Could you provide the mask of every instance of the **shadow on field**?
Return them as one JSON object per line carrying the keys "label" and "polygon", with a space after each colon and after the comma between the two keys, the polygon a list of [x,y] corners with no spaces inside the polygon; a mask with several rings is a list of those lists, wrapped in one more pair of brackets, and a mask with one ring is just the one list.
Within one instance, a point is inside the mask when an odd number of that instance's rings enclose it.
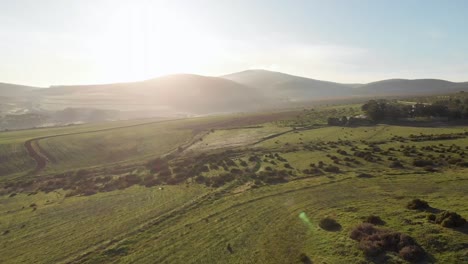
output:
{"label": "shadow on field", "polygon": [[429,212],[435,214],[437,214],[443,211],[443,210],[436,208],[432,207],[428,207],[430,208],[424,210],[424,211]]}
{"label": "shadow on field", "polygon": [[[401,263],[399,262],[393,262],[395,261],[395,257],[391,257],[387,254],[380,254],[380,255],[373,257],[366,257],[366,260],[373,264],[390,263]],[[436,259],[430,254],[426,252],[425,255],[425,256],[422,260],[418,261],[407,261],[410,263],[435,263]]]}
{"label": "shadow on field", "polygon": [[[461,233],[466,234],[468,235],[468,224],[463,225],[462,227],[450,228],[453,230]],[[468,244],[467,247],[468,249]]]}

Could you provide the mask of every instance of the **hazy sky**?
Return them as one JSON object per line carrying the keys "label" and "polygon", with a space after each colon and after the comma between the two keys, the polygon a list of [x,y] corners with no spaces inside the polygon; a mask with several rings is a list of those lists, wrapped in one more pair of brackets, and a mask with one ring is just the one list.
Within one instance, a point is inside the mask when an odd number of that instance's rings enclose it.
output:
{"label": "hazy sky", "polygon": [[309,0],[185,0],[156,1],[115,0],[0,0],[0,82],[6,82],[44,86],[60,84],[83,84],[141,80],[172,73],[193,73],[205,75],[220,75],[247,69],[260,68],[279,71],[318,79],[342,82],[366,82],[389,78],[440,78],[456,81],[468,81],[468,0],[433,1],[423,0],[386,1],[368,0],[315,1]]}

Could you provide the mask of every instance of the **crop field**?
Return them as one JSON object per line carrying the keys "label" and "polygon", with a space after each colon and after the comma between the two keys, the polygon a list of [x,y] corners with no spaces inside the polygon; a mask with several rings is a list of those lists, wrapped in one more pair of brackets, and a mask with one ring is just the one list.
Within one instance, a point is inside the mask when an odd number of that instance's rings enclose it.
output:
{"label": "crop field", "polygon": [[[468,263],[468,226],[456,217],[468,217],[468,126],[431,124],[424,126],[376,124],[364,126],[330,126],[326,125],[327,116],[360,115],[359,107],[354,105],[301,110],[294,112],[204,117],[179,120],[129,124],[108,124],[0,133],[0,153],[18,154],[2,157],[10,161],[0,165],[6,174],[2,177],[0,203],[0,263],[317,263]],[[46,164],[42,170],[34,172],[35,162],[24,147],[27,140],[33,140],[35,150],[45,156]],[[27,165],[29,171],[19,170]]]}

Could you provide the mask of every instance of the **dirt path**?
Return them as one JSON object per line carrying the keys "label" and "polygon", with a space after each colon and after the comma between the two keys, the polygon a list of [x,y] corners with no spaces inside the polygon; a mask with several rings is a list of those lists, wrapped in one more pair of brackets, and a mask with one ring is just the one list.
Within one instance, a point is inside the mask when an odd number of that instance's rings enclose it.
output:
{"label": "dirt path", "polygon": [[27,151],[29,156],[36,162],[36,166],[33,173],[37,173],[45,169],[48,163],[55,160],[53,156],[46,151],[39,145],[39,141],[45,139],[66,136],[84,134],[100,132],[116,130],[121,129],[141,126],[159,123],[170,122],[179,120],[183,119],[174,119],[170,120],[161,120],[143,123],[131,125],[116,127],[85,131],[79,132],[75,132],[45,136],[30,139],[24,142],[24,146]]}
{"label": "dirt path", "polygon": [[48,160],[45,155],[41,154],[37,147],[37,140],[39,139],[30,139],[25,142],[24,145],[30,157],[35,160],[36,164],[36,166],[34,170],[34,174],[42,170],[47,166]]}

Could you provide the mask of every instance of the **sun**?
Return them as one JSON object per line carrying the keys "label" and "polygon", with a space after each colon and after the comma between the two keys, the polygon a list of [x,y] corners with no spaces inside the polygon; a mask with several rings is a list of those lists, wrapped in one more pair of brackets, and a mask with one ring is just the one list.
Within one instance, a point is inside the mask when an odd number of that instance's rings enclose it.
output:
{"label": "sun", "polygon": [[146,79],[168,74],[181,73],[200,73],[216,64],[223,56],[223,51],[217,39],[206,32],[202,27],[195,25],[190,17],[172,13],[162,6],[130,5],[127,10],[120,10],[107,26],[109,30],[102,36],[98,36],[94,44],[95,56],[99,70],[105,74],[109,80],[134,81]]}

